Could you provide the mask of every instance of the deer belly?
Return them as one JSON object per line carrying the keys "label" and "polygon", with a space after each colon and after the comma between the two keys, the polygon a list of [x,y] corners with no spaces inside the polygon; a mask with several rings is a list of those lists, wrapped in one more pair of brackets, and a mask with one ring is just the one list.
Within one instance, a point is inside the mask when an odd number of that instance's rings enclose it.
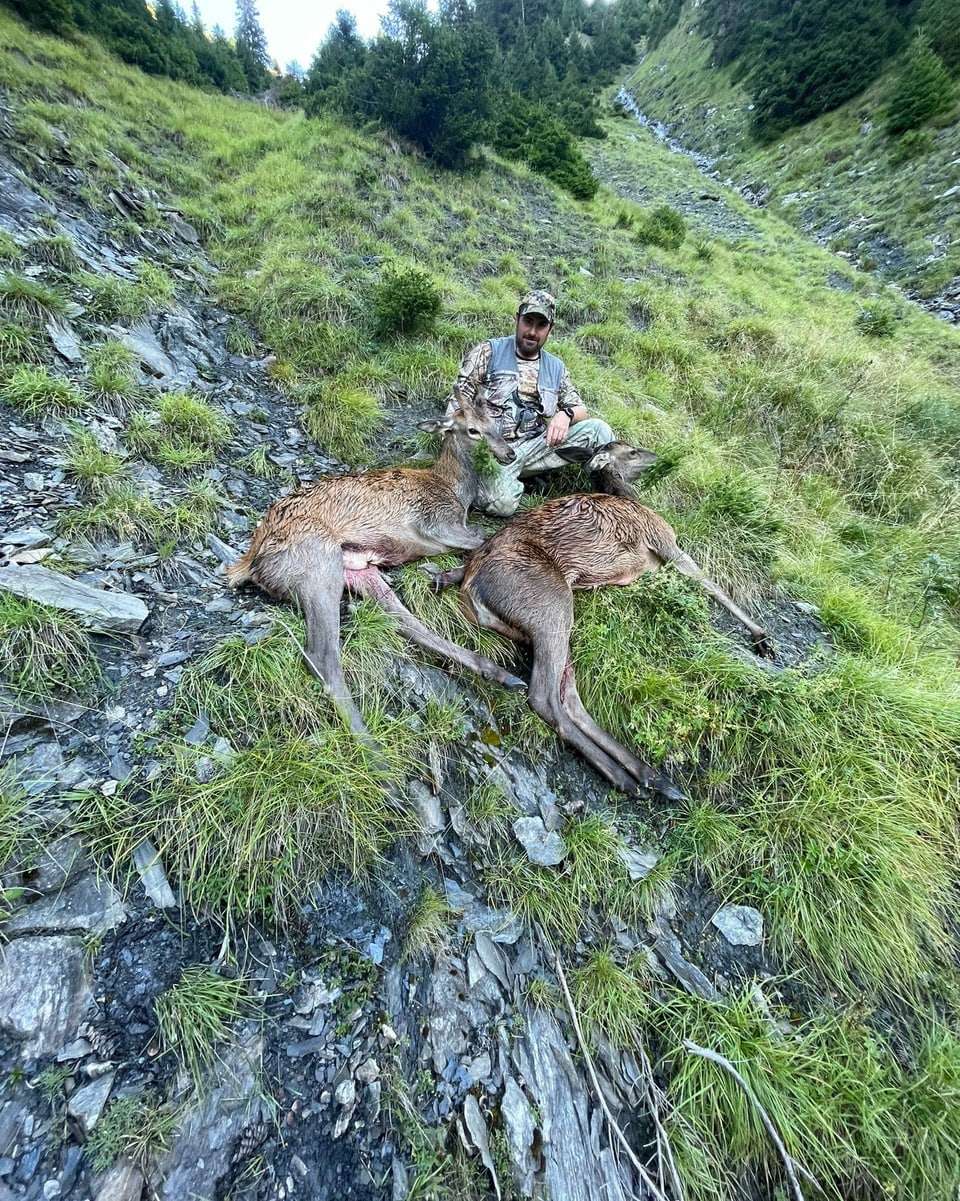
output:
{"label": "deer belly", "polygon": [[653,564],[634,565],[627,567],[619,567],[615,563],[606,570],[585,571],[578,574],[576,578],[569,583],[574,590],[585,590],[608,586],[623,586],[633,583],[646,571],[653,569]]}
{"label": "deer belly", "polygon": [[360,571],[372,566],[377,567],[381,566],[388,567],[407,562],[419,556],[419,552],[412,551],[408,541],[384,538],[361,546],[348,544],[342,546],[344,569]]}
{"label": "deer belly", "polygon": [[599,556],[591,556],[589,561],[582,560],[574,565],[576,569],[573,578],[567,577],[571,587],[580,590],[609,586],[624,586],[633,583],[644,573],[657,570],[663,561],[648,548],[629,548],[626,553],[610,554],[604,562]]}

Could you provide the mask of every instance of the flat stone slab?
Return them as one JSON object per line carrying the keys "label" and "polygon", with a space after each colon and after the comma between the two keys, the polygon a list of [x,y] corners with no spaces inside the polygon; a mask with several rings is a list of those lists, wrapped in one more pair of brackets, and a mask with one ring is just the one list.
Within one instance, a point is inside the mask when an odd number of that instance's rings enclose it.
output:
{"label": "flat stone slab", "polygon": [[711,922],[723,935],[730,944],[744,946],[757,946],[763,942],[763,918],[760,912],[754,908],[741,905],[729,904],[721,907],[711,918]]}
{"label": "flat stone slab", "polygon": [[26,598],[73,614],[90,630],[107,633],[137,633],[149,613],[146,605],[139,597],[123,592],[111,592],[78,582],[63,574],[38,565],[24,565],[19,567],[0,568],[0,588]]}
{"label": "flat stone slab", "polygon": [[82,1016],[92,998],[86,967],[86,954],[81,937],[61,935],[32,938],[14,938],[4,947],[0,960],[0,1032],[22,1042],[21,1053],[24,1058],[41,1058],[56,1055],[75,1035]]}
{"label": "flat stone slab", "polygon": [[539,866],[553,866],[559,864],[567,854],[567,848],[560,834],[555,831],[547,831],[544,823],[539,817],[520,817],[513,824],[514,835],[524,848],[530,860]]}

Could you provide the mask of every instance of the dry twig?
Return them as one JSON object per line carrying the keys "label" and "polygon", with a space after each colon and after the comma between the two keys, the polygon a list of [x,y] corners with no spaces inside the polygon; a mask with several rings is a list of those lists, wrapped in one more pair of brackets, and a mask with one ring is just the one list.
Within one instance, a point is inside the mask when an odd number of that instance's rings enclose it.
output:
{"label": "dry twig", "polygon": [[729,1073],[742,1089],[755,1108],[770,1138],[777,1150],[785,1167],[795,1201],[804,1201],[797,1175],[797,1169],[816,1186],[816,1181],[788,1152],[771,1119],[762,1106],[747,1082],[730,1061],[715,1051],[701,1047],[689,1040],[684,1040],[684,1048],[689,1052],[716,1064]]}
{"label": "dry twig", "polygon": [[596,1072],[569,989],[559,956],[555,954],[554,965],[574,1029],[579,1047],[584,1057],[593,1088],[610,1129],[622,1149],[641,1178],[651,1191],[656,1201],[668,1201],[666,1196],[649,1174],[630,1146],[623,1132],[614,1118],[604,1097]]}

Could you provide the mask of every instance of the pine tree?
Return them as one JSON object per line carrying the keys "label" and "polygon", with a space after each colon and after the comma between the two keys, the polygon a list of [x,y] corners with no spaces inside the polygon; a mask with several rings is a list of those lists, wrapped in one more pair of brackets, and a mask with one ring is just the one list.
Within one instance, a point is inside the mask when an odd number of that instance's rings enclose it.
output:
{"label": "pine tree", "polygon": [[960,14],[957,9],[956,0],[923,0],[918,16],[918,21],[930,39],[933,50],[940,56],[948,70],[955,75],[960,71]]}
{"label": "pine tree", "polygon": [[919,126],[947,106],[952,99],[952,87],[949,74],[941,58],[935,53],[923,28],[917,30],[909,50],[907,60],[898,88],[887,109],[886,124],[887,132],[894,136]]}
{"label": "pine tree", "polygon": [[245,73],[250,88],[255,91],[264,85],[268,67],[270,62],[265,35],[259,21],[259,16],[255,0],[237,0],[236,10],[237,20],[235,31],[236,52]]}
{"label": "pine tree", "polygon": [[9,0],[10,6],[35,28],[42,31],[67,36],[75,32],[76,28],[73,7],[70,0]]}
{"label": "pine tree", "polygon": [[345,9],[338,9],[334,23],[330,26],[326,37],[316,52],[304,82],[307,99],[306,109],[312,116],[325,107],[350,112],[357,92],[357,75],[365,63],[366,47],[356,30],[356,17]]}

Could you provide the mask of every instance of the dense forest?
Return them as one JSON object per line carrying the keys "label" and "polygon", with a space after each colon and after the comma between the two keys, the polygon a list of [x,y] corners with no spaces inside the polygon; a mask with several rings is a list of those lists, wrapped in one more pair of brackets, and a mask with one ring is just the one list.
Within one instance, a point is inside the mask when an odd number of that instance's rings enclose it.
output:
{"label": "dense forest", "polygon": [[746,82],[753,99],[753,131],[764,141],[833,109],[861,91],[877,77],[893,57],[907,50],[902,90],[893,103],[889,123],[894,134],[915,126],[947,105],[952,91],[951,77],[960,73],[960,26],[954,0],[792,0],[704,0],[701,27],[713,41],[715,66],[733,65],[735,74]]}
{"label": "dense forest", "polygon": [[[636,54],[656,45],[678,20],[682,0],[622,0],[591,4],[584,0],[443,0],[437,12],[428,11],[425,0],[393,0],[377,39],[360,38],[353,14],[342,8],[306,70],[293,63],[285,70],[271,63],[255,0],[237,0],[234,36],[205,29],[195,2],[190,17],[172,0],[0,0],[40,29],[69,37],[75,30],[95,35],[118,57],[151,73],[226,92],[259,93],[269,89],[281,106],[302,106],[310,116],[332,109],[361,127],[371,121],[392,128],[443,167],[463,168],[481,142],[549,177],[580,199],[590,199],[598,188],[576,139],[602,136],[595,114],[599,93]],[[751,92],[753,131],[763,141],[833,109],[867,86],[898,54],[903,58],[901,82],[885,120],[894,136],[915,128],[948,106],[960,68],[960,26],[951,0],[704,0],[699,23],[712,42],[716,67],[730,66]]]}

